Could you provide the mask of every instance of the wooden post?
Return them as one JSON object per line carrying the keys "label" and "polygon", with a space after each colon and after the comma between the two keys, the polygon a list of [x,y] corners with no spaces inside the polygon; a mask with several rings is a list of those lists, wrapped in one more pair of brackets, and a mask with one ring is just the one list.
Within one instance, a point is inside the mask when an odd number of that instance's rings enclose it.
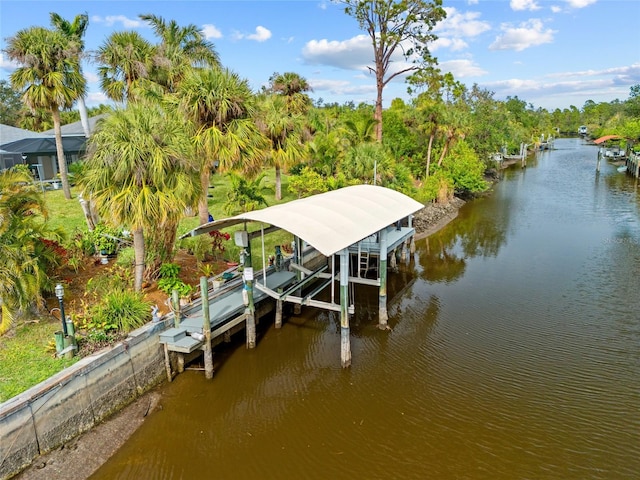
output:
{"label": "wooden post", "polygon": [[247,308],[246,331],[246,348],[255,348],[256,342],[256,333],[255,308],[253,294],[253,274],[250,241],[246,249],[245,262],[243,273],[248,302]]}
{"label": "wooden post", "polygon": [[283,301],[279,299],[277,300],[276,301],[275,322],[275,328],[281,328],[282,324],[283,306]]}
{"label": "wooden post", "polygon": [[164,348],[165,366],[168,382],[172,382],[172,375],[170,359],[168,347],[168,343],[164,343]]}
{"label": "wooden post", "polygon": [[415,254],[416,249],[415,242],[415,238],[416,237],[412,236],[410,242],[410,251],[411,255]]}
{"label": "wooden post", "polygon": [[200,279],[201,295],[203,318],[204,350],[205,378],[210,380],[213,376],[213,357],[211,345],[210,307],[208,295],[208,284],[206,276],[201,276]]}
{"label": "wooden post", "polygon": [[179,298],[179,294],[177,290],[173,290],[172,293],[172,301],[174,312],[174,327],[177,328],[179,327],[181,320],[180,302]]}
{"label": "wooden post", "polygon": [[600,172],[600,168],[602,153],[602,149],[601,147],[598,151],[597,162],[596,168],[596,172]]}
{"label": "wooden post", "polygon": [[387,229],[383,228],[380,232],[380,269],[379,276],[380,280],[379,293],[379,303],[378,326],[381,329],[387,329],[388,316],[387,309],[387,254],[388,256],[387,247]]}
{"label": "wooden post", "polygon": [[390,263],[389,265],[391,269],[395,270],[397,267],[397,253],[395,248],[390,256]]}
{"label": "wooden post", "polygon": [[340,322],[341,326],[341,364],[344,369],[351,365],[350,335],[348,304],[349,299],[348,296],[349,259],[349,253],[347,249],[345,249],[340,252],[340,294],[341,316]]}

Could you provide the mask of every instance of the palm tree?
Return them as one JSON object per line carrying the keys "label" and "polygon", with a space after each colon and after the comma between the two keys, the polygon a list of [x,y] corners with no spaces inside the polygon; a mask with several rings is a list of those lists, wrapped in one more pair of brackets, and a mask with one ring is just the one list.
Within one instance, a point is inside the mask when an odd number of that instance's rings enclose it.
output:
{"label": "palm tree", "polygon": [[[156,103],[137,101],[128,103],[126,108],[117,110],[100,122],[89,142],[89,151],[81,184],[92,196],[102,218],[114,225],[125,226],[132,231],[135,256],[135,289],[140,292],[144,278],[153,279],[163,261],[169,261],[173,251],[178,223],[187,207],[194,207],[201,193],[198,171],[189,137],[183,120],[173,110]],[[145,242],[150,246],[152,255],[146,255]]]}
{"label": "palm tree", "polygon": [[42,218],[47,215],[41,190],[34,185],[33,178],[25,166],[18,166],[0,172],[0,259],[0,331],[2,335],[12,325],[15,315],[19,312],[38,302],[41,297],[41,291],[46,281],[46,274],[36,254],[36,245],[45,235],[47,230]]}
{"label": "palm tree", "polygon": [[110,99],[120,102],[125,102],[136,97],[136,89],[142,80],[149,78],[152,65],[152,58],[154,54],[154,47],[136,32],[114,32],[109,36],[104,44],[99,47],[96,58],[101,65],[98,69],[102,90]]}
{"label": "palm tree", "polygon": [[53,119],[59,172],[65,197],[70,200],[71,194],[67,173],[67,166],[62,143],[60,112],[60,108],[70,108],[75,100],[85,92],[86,85],[83,77],[79,72],[79,48],[78,43],[59,32],[40,27],[33,27],[19,31],[14,37],[8,39],[8,45],[5,51],[10,59],[17,61],[21,66],[11,74],[10,79],[14,88],[23,90],[23,101],[33,110],[44,108],[50,112]]}
{"label": "palm tree", "polygon": [[285,96],[287,100],[287,108],[292,111],[299,113],[306,113],[312,105],[311,99],[304,93],[312,90],[305,78],[294,72],[287,72],[280,74],[276,72],[269,78],[270,88],[271,92]]}
{"label": "palm tree", "polygon": [[[51,23],[56,30],[60,32],[73,41],[77,42],[79,50],[78,53],[78,72],[82,77],[81,62],[85,46],[83,39],[89,22],[87,14],[77,15],[72,22],[66,20],[56,13],[52,12],[50,15]],[[81,122],[86,138],[90,136],[90,130],[86,105],[83,91],[83,94],[78,96],[78,106]]]}
{"label": "palm tree", "polygon": [[287,109],[286,99],[279,95],[265,95],[262,100],[256,121],[260,130],[270,143],[267,151],[269,163],[275,167],[275,200],[281,200],[281,170],[286,169],[302,158],[304,154],[304,150],[301,140],[301,132],[304,120],[302,116]]}
{"label": "palm tree", "polygon": [[263,160],[266,141],[257,129],[252,117],[254,109],[253,104],[254,97],[246,80],[241,79],[236,73],[225,69],[192,69],[179,86],[177,97],[181,111],[194,127],[193,141],[200,161],[200,173],[202,196],[199,202],[199,220],[201,224],[208,223],[208,206],[207,195],[211,174],[217,167],[221,172],[239,168],[249,174],[257,172]]}
{"label": "palm tree", "polygon": [[161,42],[156,51],[154,58],[154,80],[165,87],[167,92],[175,92],[178,84],[184,77],[190,67],[201,67],[220,68],[220,60],[213,43],[207,41],[197,26],[190,24],[185,27],[181,27],[173,20],[167,23],[162,17],[151,14],[146,14],[139,17],[151,25]]}

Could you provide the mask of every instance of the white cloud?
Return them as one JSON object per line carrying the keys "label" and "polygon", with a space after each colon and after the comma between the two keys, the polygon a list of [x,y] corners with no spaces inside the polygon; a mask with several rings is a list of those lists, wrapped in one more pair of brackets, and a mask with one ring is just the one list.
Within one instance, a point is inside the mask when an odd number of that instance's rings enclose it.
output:
{"label": "white cloud", "polygon": [[0,53],[0,69],[10,71],[12,71],[19,67],[19,64],[9,59],[2,53]]}
{"label": "white cloud", "polygon": [[596,3],[597,0],[566,0],[569,5],[574,8],[583,8],[592,4]]}
{"label": "white cloud", "polygon": [[478,19],[482,15],[478,12],[459,12],[456,8],[444,7],[447,14],[445,19],[434,26],[434,32],[440,37],[460,37],[467,38],[474,37],[483,33],[491,28],[489,23]]}
{"label": "white cloud", "polygon": [[545,30],[542,21],[538,19],[533,19],[522,23],[517,28],[508,24],[503,24],[500,29],[505,33],[497,37],[493,43],[489,47],[490,50],[510,50],[521,51],[531,47],[547,43],[551,43],[556,32],[550,29]]}
{"label": "white cloud", "polygon": [[330,41],[326,39],[318,40],[311,40],[303,47],[302,54],[305,63],[313,65],[326,65],[338,68],[352,70],[366,70],[368,65],[372,63],[373,52],[370,38],[363,34],[344,41]]}
{"label": "white cloud", "polygon": [[223,36],[221,32],[218,28],[211,24],[204,24],[202,28],[202,32],[207,40],[214,38],[216,39],[221,38]]}
{"label": "white cloud", "polygon": [[516,11],[527,10],[532,11],[537,10],[541,8],[536,2],[535,0],[511,0],[510,3],[511,8]]}
{"label": "white cloud", "polygon": [[375,84],[371,83],[366,85],[355,85],[349,81],[341,80],[317,79],[310,79],[309,84],[317,96],[319,92],[326,92],[333,95],[368,95],[375,94],[376,91]]}
{"label": "white cloud", "polygon": [[481,76],[489,73],[470,60],[464,59],[458,59],[456,60],[444,61],[439,63],[440,69],[445,72],[449,72],[453,74],[455,78],[474,77]]}
{"label": "white cloud", "polygon": [[104,17],[98,16],[92,16],[92,22],[96,23],[100,23],[104,24],[109,27],[113,26],[120,23],[123,27],[131,29],[132,28],[147,27],[147,24],[141,20],[137,19],[130,19],[123,15],[115,15],[113,16],[108,16]]}
{"label": "white cloud", "polygon": [[271,31],[261,26],[257,26],[254,34],[245,35],[240,38],[245,38],[250,40],[254,40],[259,42],[263,42],[269,39],[272,35]]}
{"label": "white cloud", "polygon": [[101,104],[111,104],[114,102],[101,92],[89,92],[86,98],[86,102],[87,106],[97,106]]}
{"label": "white cloud", "polygon": [[452,51],[458,51],[466,49],[468,46],[467,42],[461,39],[449,38],[444,38],[440,37],[428,46],[431,52],[435,52],[442,49],[449,49]]}
{"label": "white cloud", "polygon": [[88,83],[96,83],[100,80],[97,74],[93,72],[88,72],[84,69],[83,74]]}
{"label": "white cloud", "polygon": [[623,101],[628,98],[631,86],[640,84],[640,62],[632,65],[599,70],[593,70],[557,73],[536,79],[513,79],[484,83],[481,86],[495,92],[498,99],[516,95],[539,107],[550,108],[573,105],[580,107],[588,99],[598,102],[603,101],[609,102],[613,97]]}

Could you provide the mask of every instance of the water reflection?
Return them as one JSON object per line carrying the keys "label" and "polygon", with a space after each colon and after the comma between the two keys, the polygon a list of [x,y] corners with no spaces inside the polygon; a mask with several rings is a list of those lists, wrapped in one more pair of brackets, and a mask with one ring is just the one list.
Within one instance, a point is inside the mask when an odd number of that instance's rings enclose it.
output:
{"label": "water reflection", "polygon": [[523,171],[518,165],[506,171],[492,196],[466,205],[452,224],[420,243],[409,265],[401,265],[388,278],[390,332],[377,330],[377,290],[371,286],[356,289],[356,316],[352,323],[353,366],[346,371],[339,367],[340,336],[337,315],[306,308],[300,316],[290,316],[280,331],[261,321],[258,348],[246,351],[241,338],[216,350],[214,379],[207,382],[201,372],[186,372],[161,389],[162,405],[122,449],[93,476],[93,480],[203,478],[240,479],[325,478],[408,479],[635,479],[640,469],[640,320],[636,312],[640,311],[640,213],[634,181],[606,163],[596,177],[594,149],[578,139],[557,140],[555,151],[540,153]]}

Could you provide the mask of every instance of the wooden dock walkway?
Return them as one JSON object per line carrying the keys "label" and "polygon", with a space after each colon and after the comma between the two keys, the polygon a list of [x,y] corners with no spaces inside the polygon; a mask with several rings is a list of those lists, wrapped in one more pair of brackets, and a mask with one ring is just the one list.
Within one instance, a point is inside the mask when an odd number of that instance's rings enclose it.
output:
{"label": "wooden dock walkway", "polygon": [[[244,328],[244,323],[247,318],[246,307],[243,295],[244,284],[242,280],[242,276],[239,274],[216,290],[210,289],[209,298],[210,326],[212,344],[218,344],[233,333]],[[180,319],[177,325],[166,330],[160,334],[160,343],[164,345],[167,374],[170,382],[173,375],[169,358],[169,352],[176,352],[178,357],[178,372],[183,370],[185,360],[184,355],[197,351],[204,350],[205,341],[203,328],[204,322],[202,304],[203,299],[199,298],[178,314]],[[285,270],[277,271],[271,266],[267,271],[267,286],[273,290],[284,289],[296,281],[296,273]],[[263,303],[274,303],[265,293],[254,290],[254,302],[257,312],[271,310],[274,305],[269,305],[265,309]],[[262,283],[263,274],[256,275],[256,281]]]}

